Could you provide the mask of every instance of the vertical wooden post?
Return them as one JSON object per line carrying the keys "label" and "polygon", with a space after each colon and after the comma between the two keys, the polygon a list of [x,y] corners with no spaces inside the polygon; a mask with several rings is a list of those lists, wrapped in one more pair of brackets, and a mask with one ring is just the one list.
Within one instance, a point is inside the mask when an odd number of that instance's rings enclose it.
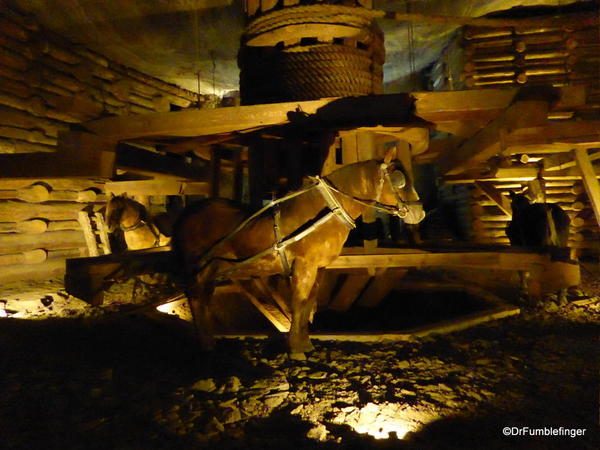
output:
{"label": "vertical wooden post", "polygon": [[249,196],[250,204],[254,207],[259,208],[262,203],[264,168],[264,150],[260,138],[256,138],[249,147],[248,163],[249,179]]}
{"label": "vertical wooden post", "polygon": [[573,152],[582,176],[582,180],[596,217],[597,221],[600,227],[600,185],[596,176],[595,171],[586,148],[575,148]]}
{"label": "vertical wooden post", "polygon": [[233,182],[233,199],[238,202],[242,202],[243,196],[244,167],[242,159],[242,148],[237,148],[233,150],[233,161],[234,165]]}
{"label": "vertical wooden post", "polygon": [[220,193],[220,169],[221,163],[220,156],[217,146],[211,146],[210,155],[211,153],[210,168],[210,196],[214,198],[219,197]]}

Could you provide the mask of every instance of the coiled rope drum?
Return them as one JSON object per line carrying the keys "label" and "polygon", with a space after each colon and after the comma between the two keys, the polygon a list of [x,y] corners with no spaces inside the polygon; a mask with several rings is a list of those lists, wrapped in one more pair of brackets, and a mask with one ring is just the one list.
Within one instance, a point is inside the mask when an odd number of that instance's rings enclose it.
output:
{"label": "coiled rope drum", "polygon": [[367,95],[382,93],[383,72],[382,68],[385,58],[382,32],[374,22],[374,11],[363,7],[338,5],[322,2],[315,4],[305,5],[300,2],[294,6],[270,9],[259,16],[254,9],[255,17],[250,21],[245,30],[238,58],[240,69],[240,90],[243,104],[252,104],[316,99],[326,97]]}

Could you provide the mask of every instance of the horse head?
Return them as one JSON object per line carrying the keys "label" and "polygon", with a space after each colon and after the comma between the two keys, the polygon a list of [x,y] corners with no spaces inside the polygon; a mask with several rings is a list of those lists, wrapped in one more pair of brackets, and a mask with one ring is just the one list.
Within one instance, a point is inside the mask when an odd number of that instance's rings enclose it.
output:
{"label": "horse head", "polygon": [[105,219],[107,227],[109,233],[113,233],[119,228],[121,228],[123,223],[126,218],[133,220],[137,220],[142,217],[142,213],[143,205],[142,205],[127,197],[126,193],[117,196],[111,195],[107,203],[105,213]]}
{"label": "horse head", "polygon": [[402,218],[406,224],[417,224],[423,220],[425,216],[422,204],[411,180],[406,174],[406,169],[403,164],[399,159],[392,159],[396,150],[392,151],[388,151],[383,161],[379,165],[379,176],[378,197],[377,201],[387,205],[393,205],[397,212],[394,214]]}

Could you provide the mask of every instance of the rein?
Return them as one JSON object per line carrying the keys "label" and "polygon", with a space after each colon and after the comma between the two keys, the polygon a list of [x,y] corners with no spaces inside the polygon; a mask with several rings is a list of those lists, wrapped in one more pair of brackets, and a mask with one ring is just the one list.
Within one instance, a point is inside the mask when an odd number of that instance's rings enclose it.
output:
{"label": "rein", "polygon": [[[406,216],[409,211],[408,205],[420,202],[406,202],[402,201],[390,177],[387,164],[383,163],[379,165],[380,177],[376,196],[376,200],[368,200],[359,198],[340,190],[329,180],[325,177],[314,176],[308,178],[313,182],[310,186],[272,201],[257,211],[238,225],[235,229],[218,241],[201,255],[198,261],[198,268],[194,271],[197,273],[213,261],[220,260],[234,263],[234,266],[218,274],[217,279],[222,281],[229,274],[238,270],[240,265],[245,265],[273,252],[278,253],[286,275],[290,273],[291,269],[284,251],[286,247],[304,238],[334,217],[347,227],[351,229],[356,227],[355,222],[345,209],[333,192],[338,193],[356,202],[367,206],[402,218]],[[250,257],[243,259],[235,259],[220,257],[210,257],[216,250],[240,231],[250,222],[271,208],[274,208],[274,230],[276,241],[272,246]],[[293,233],[285,238],[281,237],[280,226],[280,218],[278,205],[314,189],[317,189],[327,204],[329,212],[301,231]],[[380,203],[379,201],[386,181],[388,182],[398,202],[397,206]]]}

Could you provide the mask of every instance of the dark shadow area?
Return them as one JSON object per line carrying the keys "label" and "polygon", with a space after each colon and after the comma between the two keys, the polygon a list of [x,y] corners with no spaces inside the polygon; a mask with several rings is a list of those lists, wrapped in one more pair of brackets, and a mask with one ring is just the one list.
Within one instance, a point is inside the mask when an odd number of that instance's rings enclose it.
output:
{"label": "dark shadow area", "polygon": [[359,307],[353,307],[345,312],[339,312],[327,310],[318,313],[311,329],[315,332],[342,332],[397,331],[434,323],[438,321],[455,318],[486,309],[490,306],[462,291],[410,291],[392,291],[380,304],[373,308]]}

